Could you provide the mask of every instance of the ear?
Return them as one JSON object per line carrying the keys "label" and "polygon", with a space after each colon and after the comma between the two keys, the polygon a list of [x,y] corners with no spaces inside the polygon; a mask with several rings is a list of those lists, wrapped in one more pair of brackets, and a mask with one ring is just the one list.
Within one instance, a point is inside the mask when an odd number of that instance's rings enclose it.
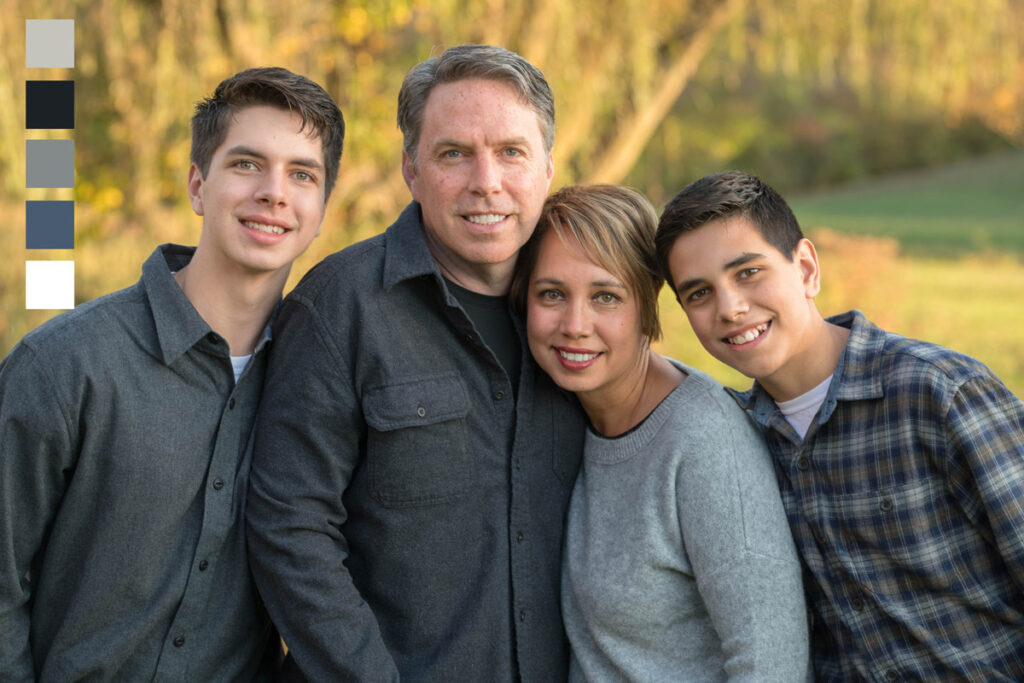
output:
{"label": "ear", "polygon": [[204,215],[201,189],[204,181],[201,172],[195,164],[191,164],[189,169],[188,178],[188,193],[190,202],[194,212],[199,216]]}
{"label": "ear", "polygon": [[820,291],[820,268],[817,254],[812,242],[806,238],[802,238],[794,251],[793,260],[801,275],[806,297],[812,300]]}
{"label": "ear", "polygon": [[416,174],[415,164],[407,152],[403,150],[402,155],[402,174],[406,184],[415,199],[416,193],[414,186]]}
{"label": "ear", "polygon": [[547,183],[547,188],[549,191],[553,177],[554,169],[553,152],[549,152],[547,156],[547,171],[546,175]]}

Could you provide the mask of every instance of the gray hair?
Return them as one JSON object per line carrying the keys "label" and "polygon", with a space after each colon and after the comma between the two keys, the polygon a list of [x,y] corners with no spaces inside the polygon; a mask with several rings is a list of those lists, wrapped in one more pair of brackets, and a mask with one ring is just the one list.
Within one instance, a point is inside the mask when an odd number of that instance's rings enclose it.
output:
{"label": "gray hair", "polygon": [[515,53],[497,46],[466,44],[447,49],[438,57],[432,57],[413,67],[405,77],[399,93],[397,121],[404,138],[403,148],[414,164],[423,121],[423,113],[430,93],[436,85],[474,78],[497,81],[508,85],[516,91],[522,101],[537,113],[546,153],[550,153],[554,143],[554,103],[551,89],[540,70]]}

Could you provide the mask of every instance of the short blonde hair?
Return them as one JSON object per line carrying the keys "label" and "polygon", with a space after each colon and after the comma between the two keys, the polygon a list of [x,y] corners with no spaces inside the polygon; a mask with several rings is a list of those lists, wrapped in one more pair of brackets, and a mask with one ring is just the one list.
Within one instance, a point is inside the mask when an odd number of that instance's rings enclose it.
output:
{"label": "short blonde hair", "polygon": [[654,238],[658,222],[656,210],[643,195],[629,188],[613,185],[580,185],[562,188],[546,200],[535,231],[520,253],[510,293],[513,309],[525,318],[529,284],[538,256],[538,244],[550,229],[568,246],[577,242],[592,261],[611,273],[623,279],[637,300],[640,314],[641,331],[650,342],[662,337],[658,313],[658,294],[663,281],[657,270]]}

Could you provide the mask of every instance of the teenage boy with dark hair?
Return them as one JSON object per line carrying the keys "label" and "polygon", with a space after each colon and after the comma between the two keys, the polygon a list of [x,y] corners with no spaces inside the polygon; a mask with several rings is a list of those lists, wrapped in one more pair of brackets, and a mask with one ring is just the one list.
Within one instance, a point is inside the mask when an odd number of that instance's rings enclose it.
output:
{"label": "teenage boy with dark hair", "polygon": [[881,331],[856,310],[824,320],[813,302],[819,288],[819,265],[813,245],[805,238],[785,201],[761,180],[737,171],[705,177],[682,190],[665,208],[656,237],[660,265],[701,343],[713,356],[755,380],[752,390],[735,396],[762,427],[775,463],[786,511],[806,569],[806,586],[812,618],[812,648],[818,680],[1024,680],[1024,406],[982,363],[951,350]]}
{"label": "teenage boy with dark hair", "polygon": [[331,97],[314,82],[278,67],[246,70],[220,83],[213,96],[196,106],[188,193],[192,208],[204,220],[198,248],[161,245],[144,264],[139,283],[60,315],[26,336],[0,365],[0,680],[102,680],[233,681],[267,677],[280,656],[280,647],[250,578],[242,520],[250,460],[247,446],[263,379],[271,319],[292,263],[317,234],[342,151],[343,117]]}

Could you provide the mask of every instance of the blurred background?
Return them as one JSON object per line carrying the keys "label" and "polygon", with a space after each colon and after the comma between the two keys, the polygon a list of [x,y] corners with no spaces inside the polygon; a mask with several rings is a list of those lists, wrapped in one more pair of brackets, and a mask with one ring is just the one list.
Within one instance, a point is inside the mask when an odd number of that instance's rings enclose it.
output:
{"label": "blurred background", "polygon": [[[1024,0],[394,0],[278,2],[274,0],[94,0],[89,2],[0,0],[0,210],[6,226],[0,233],[0,355],[57,311],[25,311],[25,259],[75,259],[77,303],[132,284],[156,243],[196,243],[201,223],[189,208],[186,195],[191,107],[228,75],[250,66],[279,65],[304,74],[325,86],[342,108],[347,121],[346,152],[321,235],[294,267],[289,287],[322,256],[386,229],[410,198],[399,171],[401,139],[394,120],[398,86],[409,67],[451,45],[466,42],[493,43],[513,49],[544,70],[556,96],[555,188],[577,182],[620,182],[646,192],[659,211],[677,190],[706,173],[736,168],[758,175],[784,193],[819,250],[824,272],[819,307],[826,315],[856,307],[890,331],[934,341],[977,357],[991,367],[1019,397],[1024,392]],[[25,131],[25,79],[67,79],[76,82],[75,131]],[[25,250],[25,200],[75,199],[77,247],[71,251]],[[76,188],[61,190],[24,188],[26,139],[75,139]],[[75,69],[25,69],[25,19],[75,19]],[[750,382],[711,359],[697,344],[670,293],[661,300],[666,337],[659,350],[744,389]]]}

